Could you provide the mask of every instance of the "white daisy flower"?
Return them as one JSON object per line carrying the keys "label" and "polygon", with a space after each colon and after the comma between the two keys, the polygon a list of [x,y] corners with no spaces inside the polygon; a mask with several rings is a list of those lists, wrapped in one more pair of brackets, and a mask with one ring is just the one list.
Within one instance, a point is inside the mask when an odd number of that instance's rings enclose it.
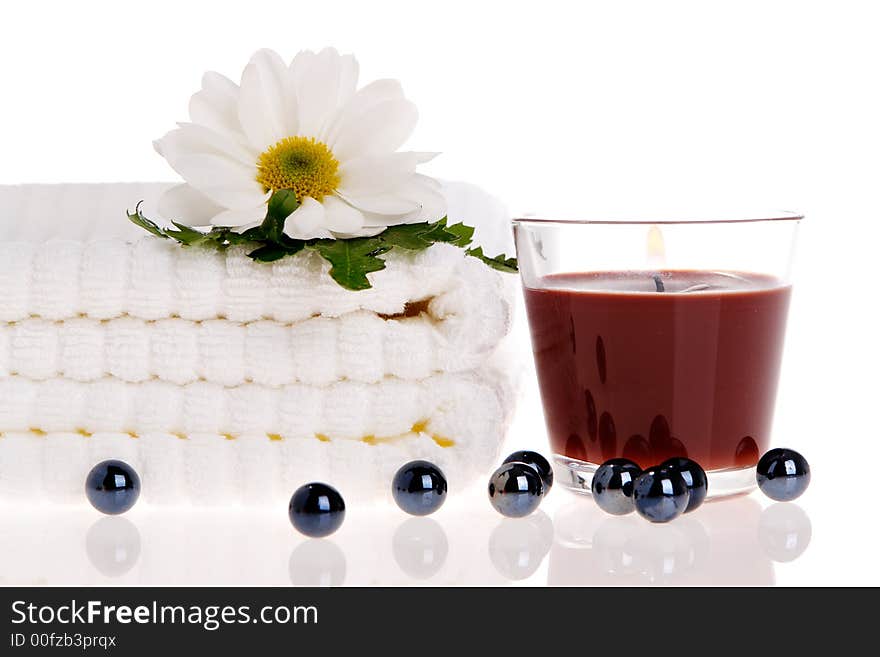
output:
{"label": "white daisy flower", "polygon": [[160,200],[159,211],[164,216],[192,226],[222,226],[241,231],[260,224],[266,214],[266,203],[275,190],[292,190],[301,204],[286,220],[285,233],[296,239],[356,237],[374,235],[395,224],[435,221],[445,215],[445,202],[436,181],[415,171],[418,165],[432,159],[433,153],[397,152],[417,123],[417,111],[395,80],[377,80],[357,90],[358,64],[354,57],[329,48],[319,52],[301,51],[288,67],[275,51],[259,50],[243,71],[240,85],[213,71],[203,76],[202,89],[190,99],[189,120],[154,143],[156,149],[186,182],[169,189]]}

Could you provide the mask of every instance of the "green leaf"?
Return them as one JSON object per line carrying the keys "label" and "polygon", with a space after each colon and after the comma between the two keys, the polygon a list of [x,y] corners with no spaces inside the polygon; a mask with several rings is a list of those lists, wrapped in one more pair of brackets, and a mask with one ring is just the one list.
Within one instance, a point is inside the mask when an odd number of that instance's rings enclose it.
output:
{"label": "green leaf", "polygon": [[481,247],[480,247],[465,250],[467,255],[477,258],[492,268],[505,273],[514,273],[518,272],[518,264],[516,258],[508,258],[503,254],[493,257],[485,256]]}
{"label": "green leaf", "polygon": [[139,210],[141,203],[138,204],[134,213],[128,213],[128,217],[132,222],[156,236],[167,239],[172,239],[183,245],[193,245],[203,243],[212,239],[212,234],[203,232],[178,223],[174,221],[171,222],[175,228],[164,228],[144,216]]}
{"label": "green leaf", "polygon": [[445,243],[465,249],[466,254],[479,259],[487,265],[502,272],[518,272],[517,261],[502,254],[494,257],[485,256],[481,247],[467,248],[472,242],[475,229],[462,223],[449,225],[446,217],[432,223],[403,224],[389,227],[377,236],[346,239],[315,239],[307,241],[290,238],[284,232],[285,221],[300,205],[290,190],[279,190],[270,197],[265,218],[261,225],[239,234],[229,227],[214,227],[206,232],[172,220],[173,228],[164,228],[142,215],[139,202],[133,212],[127,214],[129,220],[157,237],[174,240],[185,246],[204,246],[222,251],[232,245],[253,243],[257,247],[247,254],[257,262],[273,262],[308,248],[315,251],[331,264],[330,275],[341,286],[350,290],[370,289],[371,285],[367,275],[385,268],[385,261],[380,256],[396,248],[412,251],[422,251],[437,243]]}
{"label": "green leaf", "polygon": [[460,239],[460,235],[450,230],[447,226],[447,221],[445,217],[439,221],[429,225],[430,230],[423,236],[433,243],[439,242],[454,244]]}
{"label": "green leaf", "polygon": [[178,223],[172,220],[172,223],[177,230],[169,229],[164,230],[165,235],[185,245],[194,245],[212,241],[212,233],[206,233]]}
{"label": "green leaf", "polygon": [[286,220],[300,205],[294,193],[289,190],[278,190],[272,194],[267,205],[267,213],[263,222],[260,227],[267,240],[278,243],[282,242],[284,235],[284,226]]}
{"label": "green leaf", "polygon": [[476,228],[465,225],[463,222],[449,226],[445,227],[444,232],[451,233],[458,238],[455,240],[448,243],[461,247],[467,247],[471,242]]}
{"label": "green leaf", "polygon": [[262,226],[258,226],[247,230],[242,233],[237,233],[227,228],[219,229],[215,228],[213,232],[218,232],[217,242],[219,247],[223,248],[234,245],[258,243],[264,243],[268,240],[262,230]]}
{"label": "green leaf", "polygon": [[127,213],[128,219],[138,226],[146,230],[155,236],[162,238],[169,238],[158,225],[144,216],[140,211],[140,207],[143,201],[140,201],[136,206],[136,211]]}
{"label": "green leaf", "polygon": [[377,236],[382,241],[394,247],[398,247],[410,250],[424,250],[433,244],[432,240],[424,237],[431,230],[431,225],[426,223],[419,223],[417,224],[406,224],[391,226]]}
{"label": "green leaf", "polygon": [[287,253],[283,246],[272,244],[268,244],[248,253],[248,256],[258,262],[271,262],[276,261],[284,257]]}
{"label": "green leaf", "polygon": [[377,237],[336,240],[323,239],[312,242],[308,245],[316,251],[331,264],[330,274],[333,279],[344,288],[351,290],[359,290],[368,289],[372,287],[367,277],[368,273],[379,271],[385,268],[385,261],[378,256],[393,248]]}

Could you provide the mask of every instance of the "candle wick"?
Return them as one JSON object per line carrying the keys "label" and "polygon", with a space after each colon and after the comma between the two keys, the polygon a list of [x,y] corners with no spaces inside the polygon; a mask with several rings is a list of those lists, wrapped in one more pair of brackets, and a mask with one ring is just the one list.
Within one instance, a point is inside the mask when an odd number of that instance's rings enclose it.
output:
{"label": "candle wick", "polygon": [[665,287],[660,274],[658,273],[652,275],[656,288],[656,292],[665,292]]}

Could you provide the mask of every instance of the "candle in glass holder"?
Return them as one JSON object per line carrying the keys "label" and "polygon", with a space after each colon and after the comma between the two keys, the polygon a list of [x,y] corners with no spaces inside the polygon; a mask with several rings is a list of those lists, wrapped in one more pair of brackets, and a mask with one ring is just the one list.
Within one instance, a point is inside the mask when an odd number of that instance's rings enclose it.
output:
{"label": "candle in glass holder", "polygon": [[754,487],[754,467],[761,453],[769,447],[791,289],[787,271],[794,231],[800,216],[760,220],[667,222],[660,227],[642,222],[601,222],[516,219],[515,230],[534,357],[549,439],[561,481],[572,488],[587,492],[593,470],[607,459],[626,457],[647,468],[674,456],[693,458],[708,472],[710,496],[736,493]]}

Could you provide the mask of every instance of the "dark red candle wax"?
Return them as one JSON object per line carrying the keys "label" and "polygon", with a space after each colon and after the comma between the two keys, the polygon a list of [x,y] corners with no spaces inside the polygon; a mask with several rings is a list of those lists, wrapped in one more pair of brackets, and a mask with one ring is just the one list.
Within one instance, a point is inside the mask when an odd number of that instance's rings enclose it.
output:
{"label": "dark red candle wax", "polygon": [[693,458],[707,470],[756,465],[757,455],[768,447],[791,288],[769,276],[735,272],[686,271],[610,272],[551,275],[542,279],[542,289],[524,289],[547,427],[554,453],[597,464],[613,457],[627,456],[645,467],[675,455]]}

